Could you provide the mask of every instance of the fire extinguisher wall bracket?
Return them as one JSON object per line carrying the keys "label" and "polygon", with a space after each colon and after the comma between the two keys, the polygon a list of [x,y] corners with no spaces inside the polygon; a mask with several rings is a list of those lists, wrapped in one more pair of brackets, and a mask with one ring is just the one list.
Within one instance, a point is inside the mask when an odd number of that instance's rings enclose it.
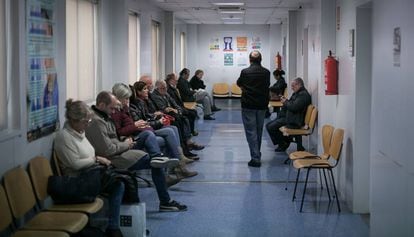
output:
{"label": "fire extinguisher wall bracket", "polygon": [[338,93],[338,66],[339,62],[332,56],[332,52],[330,50],[329,52],[329,56],[325,59],[324,64],[325,62],[325,94],[328,95],[337,95]]}

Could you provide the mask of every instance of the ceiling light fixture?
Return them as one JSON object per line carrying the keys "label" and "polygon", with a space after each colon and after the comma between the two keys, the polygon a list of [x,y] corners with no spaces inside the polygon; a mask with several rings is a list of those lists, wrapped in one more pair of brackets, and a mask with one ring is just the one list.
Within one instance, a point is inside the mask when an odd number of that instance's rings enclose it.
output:
{"label": "ceiling light fixture", "polygon": [[225,14],[243,14],[246,12],[242,10],[231,11],[227,10],[223,11],[220,11],[220,13]]}
{"label": "ceiling light fixture", "polygon": [[225,17],[220,19],[224,20],[240,20],[243,18],[239,17]]}
{"label": "ceiling light fixture", "polygon": [[244,6],[244,3],[236,2],[234,3],[212,3],[213,5],[220,6]]}

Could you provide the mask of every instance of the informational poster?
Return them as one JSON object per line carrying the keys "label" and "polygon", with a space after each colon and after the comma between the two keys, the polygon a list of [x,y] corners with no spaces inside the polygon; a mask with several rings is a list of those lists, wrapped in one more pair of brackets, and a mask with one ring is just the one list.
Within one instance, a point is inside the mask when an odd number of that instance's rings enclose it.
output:
{"label": "informational poster", "polygon": [[237,51],[247,51],[247,37],[238,37],[236,38],[237,44]]}
{"label": "informational poster", "polygon": [[237,62],[237,66],[240,67],[246,67],[248,64],[248,53],[246,52],[238,52],[236,58]]}
{"label": "informational poster", "polygon": [[217,53],[218,52],[214,52],[209,54],[209,65],[207,66],[211,67],[215,67],[216,68],[221,67],[221,63],[220,58],[221,60],[221,54]]}
{"label": "informational poster", "polygon": [[224,47],[223,51],[233,51],[232,46],[233,37],[223,37],[224,45]]}
{"label": "informational poster", "polygon": [[210,39],[209,50],[212,51],[219,51],[220,49],[220,47],[219,38],[212,38]]}
{"label": "informational poster", "polygon": [[253,38],[252,36],[251,46],[252,50],[257,50],[261,49],[261,41],[260,37],[256,36],[254,36]]}
{"label": "informational poster", "polygon": [[224,66],[232,66],[234,65],[233,58],[233,53],[224,53]]}
{"label": "informational poster", "polygon": [[28,124],[27,139],[30,142],[53,132],[59,128],[58,103],[58,79],[55,64],[55,59],[56,55],[54,30],[55,24],[55,0],[26,0],[26,32],[27,37],[26,41],[27,53],[27,111]]}

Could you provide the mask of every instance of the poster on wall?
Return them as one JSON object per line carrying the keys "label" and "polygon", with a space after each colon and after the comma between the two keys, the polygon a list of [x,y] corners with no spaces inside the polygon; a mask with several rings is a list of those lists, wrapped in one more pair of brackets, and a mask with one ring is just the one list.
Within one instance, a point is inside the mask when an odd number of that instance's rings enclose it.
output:
{"label": "poster on wall", "polygon": [[212,38],[210,39],[209,50],[212,51],[219,51],[220,47],[219,40],[219,38]]}
{"label": "poster on wall", "polygon": [[237,51],[247,51],[247,37],[238,37],[236,38],[237,46]]}
{"label": "poster on wall", "polygon": [[26,20],[27,80],[27,119],[28,123],[27,140],[30,142],[48,134],[52,133],[59,128],[58,103],[58,79],[55,64],[55,38],[54,34],[55,18],[55,0],[26,0]]}
{"label": "poster on wall", "polygon": [[233,60],[233,53],[224,53],[224,66],[232,66],[234,65]]}
{"label": "poster on wall", "polygon": [[209,59],[209,64],[208,66],[212,68],[215,68],[220,67],[220,57],[219,53],[213,52],[215,53],[210,53],[208,57]]}
{"label": "poster on wall", "polygon": [[224,37],[223,39],[224,43],[224,47],[223,51],[233,51],[232,47],[232,43],[233,37]]}
{"label": "poster on wall", "polygon": [[240,67],[246,67],[248,64],[248,53],[246,52],[240,52],[238,53],[237,54],[236,58],[237,66]]}
{"label": "poster on wall", "polygon": [[255,36],[257,37],[252,37],[252,39],[251,46],[252,50],[257,50],[261,49],[261,41],[260,37],[259,37]]}
{"label": "poster on wall", "polygon": [[397,67],[400,67],[401,46],[401,34],[400,27],[396,27],[395,29],[394,27],[393,42],[393,65]]}

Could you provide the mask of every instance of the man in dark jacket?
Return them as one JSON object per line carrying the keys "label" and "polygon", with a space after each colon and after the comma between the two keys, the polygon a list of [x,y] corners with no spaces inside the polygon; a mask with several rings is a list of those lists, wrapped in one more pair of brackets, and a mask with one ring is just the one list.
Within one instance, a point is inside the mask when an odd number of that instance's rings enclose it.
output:
{"label": "man in dark jacket", "polygon": [[250,151],[251,160],[248,163],[249,166],[256,167],[261,167],[261,152],[260,152],[263,128],[265,113],[268,107],[269,99],[270,74],[269,70],[261,66],[262,57],[259,51],[254,50],[250,53],[249,57],[250,63],[250,67],[243,69],[237,82],[237,84],[242,90],[241,104],[242,108],[242,118],[245,132]]}
{"label": "man in dark jacket", "polygon": [[[281,97],[281,102],[284,104],[276,119],[266,124],[266,128],[271,138],[274,145],[278,145],[277,152],[283,152],[288,148],[290,143],[289,138],[284,136],[279,130],[279,128],[286,125],[289,128],[301,128],[304,124],[304,120],[307,108],[310,103],[311,105],[311,97],[307,90],[305,89],[303,80],[300,78],[295,78],[291,84],[291,88],[294,93],[292,95],[289,99]],[[304,150],[303,147],[298,147],[298,150]]]}

